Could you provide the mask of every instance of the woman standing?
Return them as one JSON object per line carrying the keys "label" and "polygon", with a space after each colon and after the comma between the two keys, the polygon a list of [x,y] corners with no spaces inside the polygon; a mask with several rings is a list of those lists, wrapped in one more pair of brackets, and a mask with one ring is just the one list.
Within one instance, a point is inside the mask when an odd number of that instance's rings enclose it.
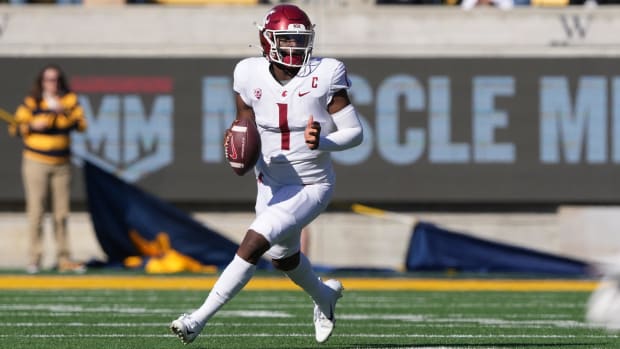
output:
{"label": "woman standing", "polygon": [[31,92],[17,109],[15,119],[16,123],[10,126],[9,133],[22,137],[24,146],[23,154],[22,173],[26,198],[26,209],[29,222],[30,244],[29,264],[26,272],[35,273],[41,269],[42,245],[42,223],[49,192],[51,197],[57,254],[57,267],[59,271],[84,271],[84,266],[70,260],[67,236],[67,219],[69,212],[71,172],[70,155],[70,132],[75,131],[84,131],[87,125],[82,108],[78,104],[77,95],[71,92],[64,74],[58,66],[48,65],[41,70],[34,83]]}

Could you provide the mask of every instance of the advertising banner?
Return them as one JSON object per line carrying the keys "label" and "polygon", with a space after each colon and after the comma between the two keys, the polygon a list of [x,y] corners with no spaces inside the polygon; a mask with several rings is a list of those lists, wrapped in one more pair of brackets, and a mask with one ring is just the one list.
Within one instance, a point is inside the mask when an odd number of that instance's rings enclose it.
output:
{"label": "advertising banner", "polygon": [[[365,135],[363,144],[351,150],[333,154],[338,178],[334,201],[358,201],[424,203],[620,203],[620,65],[613,58],[418,58],[412,59],[364,58],[343,58],[352,84],[350,96],[362,119]],[[73,135],[74,162],[78,165],[86,159],[157,196],[175,202],[219,203],[252,202],[255,192],[253,175],[237,177],[224,161],[223,134],[235,115],[232,73],[238,58],[217,59],[213,58],[2,58],[1,63],[0,107],[13,112],[30,88],[39,69],[47,63],[56,63],[64,69],[86,112],[90,128],[86,133]],[[24,200],[20,171],[21,141],[0,132],[2,155],[0,203]],[[81,171],[76,167],[73,195],[76,202],[84,199]]]}

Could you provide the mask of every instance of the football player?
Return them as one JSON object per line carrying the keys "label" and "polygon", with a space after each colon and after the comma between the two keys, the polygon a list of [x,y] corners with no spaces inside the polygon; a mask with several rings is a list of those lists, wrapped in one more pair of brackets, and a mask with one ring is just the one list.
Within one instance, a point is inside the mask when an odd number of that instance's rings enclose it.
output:
{"label": "football player", "polygon": [[236,94],[237,119],[251,119],[255,121],[261,138],[261,155],[255,167],[257,183],[256,217],[245,235],[233,260],[223,271],[202,306],[192,313],[182,315],[171,323],[170,328],[186,344],[192,342],[203,329],[210,318],[245,286],[255,272],[257,262],[266,253],[272,260],[273,265],[309,294],[314,302],[314,322],[316,342],[323,343],[331,336],[335,323],[335,308],[337,300],[342,296],[343,286],[339,281],[331,279],[324,282],[313,272],[310,262],[300,251],[300,231],[326,209],[331,199],[335,183],[335,176],[329,152],[345,150],[360,144],[363,137],[362,128],[356,112],[349,99],[347,91],[350,85],[344,64],[336,59],[312,57],[314,26],[305,12],[290,3],[272,7],[259,27],[259,36],[264,56],[244,59],[234,69],[234,90]]}
{"label": "football player", "polygon": [[591,294],[588,300],[586,311],[586,319],[588,323],[596,327],[600,327],[610,331],[616,332],[620,331],[620,262],[616,256],[593,265],[592,273],[602,275],[602,277],[597,287]]}

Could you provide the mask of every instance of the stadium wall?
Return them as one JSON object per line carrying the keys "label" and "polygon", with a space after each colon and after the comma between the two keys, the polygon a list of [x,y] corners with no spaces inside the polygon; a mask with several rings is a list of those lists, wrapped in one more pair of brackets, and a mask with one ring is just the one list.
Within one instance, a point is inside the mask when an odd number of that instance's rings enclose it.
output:
{"label": "stadium wall", "polygon": [[[590,262],[603,262],[616,259],[620,252],[620,245],[617,238],[617,228],[620,209],[613,207],[581,207],[563,207],[556,212],[547,213],[533,212],[526,213],[522,212],[493,213],[483,212],[403,212],[402,215],[437,224],[445,228],[483,239],[520,246]],[[337,267],[363,267],[403,269],[413,226],[396,221],[384,220],[342,212],[327,212],[319,217],[310,227],[309,256],[315,264]],[[0,268],[19,268],[27,265],[28,225],[23,213],[0,212],[0,234],[4,242],[0,247]],[[73,256],[78,260],[106,259],[97,241],[88,214],[83,212],[72,213],[69,223],[69,233]],[[248,212],[211,212],[195,212],[194,218],[239,244],[254,216]],[[51,221],[47,220],[45,227],[45,242],[44,267],[51,267],[54,262],[54,243],[51,230]]]}
{"label": "stadium wall", "polygon": [[[457,7],[442,7],[375,5],[370,1],[338,1],[300,1],[316,24],[316,52],[322,55],[341,57],[438,57],[453,56],[500,57],[617,56],[620,49],[616,34],[620,28],[620,8],[615,6],[550,8],[518,7],[511,11],[502,11],[492,8],[482,8],[464,12]],[[63,7],[39,5],[27,7],[0,5],[0,55],[5,56],[31,56],[190,57],[237,57],[257,54],[259,49],[248,45],[257,45],[257,33],[253,24],[261,21],[270,6],[225,6],[221,5],[176,7],[164,6],[79,6]]]}
{"label": "stadium wall", "polygon": [[[620,189],[616,184],[620,159],[620,80],[616,60],[620,54],[620,9],[615,7],[550,9],[520,8],[508,12],[487,8],[466,12],[456,8],[373,5],[366,1],[324,1],[304,4],[317,26],[316,53],[340,58],[353,68],[354,86],[361,86],[351,94],[376,137],[366,149],[350,155],[365,160],[354,164],[340,160],[338,200],[420,204],[483,203],[611,205],[620,203]],[[26,91],[36,71],[44,62],[59,61],[84,89],[80,98],[92,104],[91,120],[100,120],[103,105],[134,105],[144,109],[136,119],[153,120],[159,104],[164,126],[173,121],[174,132],[168,140],[169,152],[125,177],[156,195],[177,202],[229,200],[247,202],[254,196],[251,181],[237,182],[222,162],[205,163],[204,122],[209,112],[230,117],[230,106],[219,105],[220,110],[206,112],[205,88],[215,88],[212,99],[229,98],[217,91],[228,90],[233,63],[240,58],[257,54],[257,34],[252,23],[260,21],[268,6],[164,7],[160,6],[68,7],[45,6],[17,7],[2,5],[0,9],[0,71],[7,82],[1,86],[0,106],[12,110]],[[617,215],[616,208],[569,207],[549,214],[424,214],[422,218],[479,235],[577,257],[586,257],[616,250],[611,231]],[[315,223],[314,259],[329,264],[362,264],[396,267],[400,262],[393,250],[396,241],[407,241],[410,227],[394,227],[397,237],[384,239],[385,222],[355,220],[364,218],[329,216]],[[3,161],[0,203],[21,202],[19,142],[0,136]],[[433,157],[430,144],[423,148],[406,147],[406,132],[382,135],[376,129],[393,115],[412,131],[420,130],[431,139],[430,119],[439,120]],[[125,90],[113,81],[120,77],[122,82],[135,82],[142,78],[163,78],[159,91]],[[360,240],[369,242],[350,252],[332,237],[352,230],[360,231]],[[390,148],[407,155],[419,150],[419,156],[401,164],[385,161]],[[157,139],[164,145],[167,139],[156,132],[139,134],[138,141]],[[216,189],[228,186],[240,187],[239,196],[227,197]],[[127,120],[130,112],[110,107],[113,120]],[[77,175],[73,201],[83,201],[82,185]],[[396,114],[382,110],[382,101],[392,101]],[[15,241],[24,238],[20,228],[9,228]],[[190,183],[186,189],[172,190],[170,183]],[[18,227],[25,222],[20,218],[3,221]],[[3,254],[0,264],[11,264],[11,253]],[[484,138],[475,139],[473,131],[478,124]],[[554,125],[570,131],[554,135]],[[164,117],[173,104],[174,120]],[[206,177],[218,185],[202,187]],[[121,127],[103,132],[111,138]],[[588,232],[589,247],[584,249],[584,232]],[[86,225],[76,230],[93,235]],[[386,173],[396,176],[394,181],[385,181]],[[385,250],[377,239],[389,242]],[[551,114],[546,114],[544,106],[551,105]],[[92,252],[89,242],[79,243]],[[555,122],[545,129],[545,119]],[[101,154],[85,154],[99,160]],[[552,142],[550,148],[544,148],[545,140]],[[232,231],[243,232],[244,227],[235,227]],[[562,118],[544,117],[555,113]],[[178,155],[192,153],[190,158]]]}

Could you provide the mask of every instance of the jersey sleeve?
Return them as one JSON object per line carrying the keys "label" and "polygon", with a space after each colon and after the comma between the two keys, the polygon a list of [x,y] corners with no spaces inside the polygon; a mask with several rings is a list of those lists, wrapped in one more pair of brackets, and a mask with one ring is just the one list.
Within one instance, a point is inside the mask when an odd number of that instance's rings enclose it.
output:
{"label": "jersey sleeve", "polygon": [[21,136],[26,135],[30,133],[29,123],[33,120],[33,110],[36,109],[36,103],[34,99],[30,97],[26,97],[23,103],[17,109],[15,113],[15,117],[14,122],[9,125],[9,134],[13,136]]}
{"label": "jersey sleeve", "polygon": [[64,97],[67,101],[68,105],[66,109],[67,111],[66,117],[68,121],[77,131],[82,132],[86,130],[87,126],[87,122],[84,111],[79,103],[77,95],[75,93],[71,93]]}
{"label": "jersey sleeve", "polygon": [[247,87],[247,82],[249,78],[249,60],[241,60],[235,67],[233,77],[233,90],[239,94],[246,105],[251,105],[251,99],[248,95]]}
{"label": "jersey sleeve", "polygon": [[350,80],[348,78],[346,68],[344,64],[339,61],[335,61],[335,67],[333,73],[329,92],[328,101],[331,101],[331,99],[336,92],[340,90],[345,89],[345,90],[350,88],[351,84]]}

